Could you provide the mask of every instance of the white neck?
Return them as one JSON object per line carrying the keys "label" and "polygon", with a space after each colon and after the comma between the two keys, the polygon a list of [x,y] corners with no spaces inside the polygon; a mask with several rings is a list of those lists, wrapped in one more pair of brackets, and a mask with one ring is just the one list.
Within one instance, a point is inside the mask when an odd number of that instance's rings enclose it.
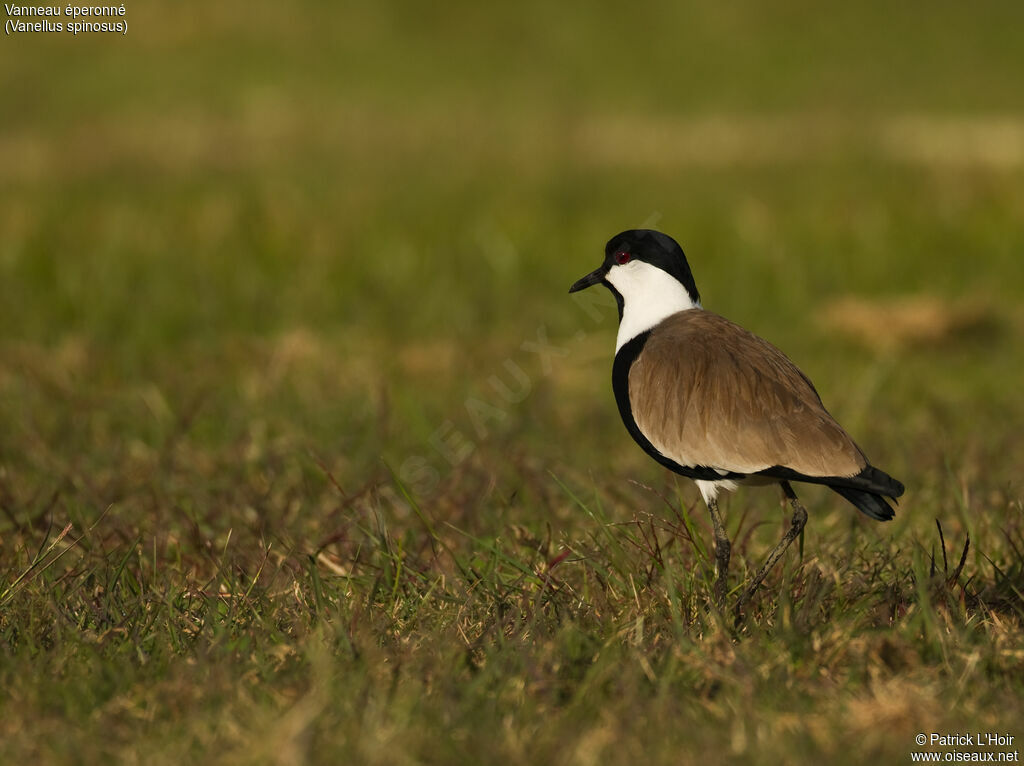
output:
{"label": "white neck", "polygon": [[683,310],[700,308],[700,303],[694,301],[686,289],[676,278],[659,268],[643,261],[632,261],[624,266],[613,266],[606,276],[607,281],[612,284],[623,298],[623,313],[617,336],[616,354],[628,341],[649,330],[670,316]]}

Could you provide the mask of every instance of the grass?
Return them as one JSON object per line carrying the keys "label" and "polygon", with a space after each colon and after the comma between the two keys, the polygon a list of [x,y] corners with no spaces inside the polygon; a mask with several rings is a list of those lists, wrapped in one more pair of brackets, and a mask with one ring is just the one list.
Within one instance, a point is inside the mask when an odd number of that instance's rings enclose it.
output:
{"label": "grass", "polygon": [[[628,18],[610,4],[489,10],[466,3],[431,14],[398,4],[286,7],[230,3],[129,9],[127,38],[6,37],[0,49],[0,593],[0,760],[5,762],[472,763],[909,762],[916,733],[998,731],[1024,737],[1024,517],[1021,492],[1024,261],[1020,12],[1014,4],[850,7],[833,13],[792,1],[778,10],[637,6]],[[572,300],[567,285],[594,267],[609,235],[647,222],[674,234],[686,249],[705,303],[780,345],[815,381],[827,404],[877,463],[909,487],[892,524],[874,524],[819,487],[799,490],[811,516],[803,543],[768,580],[739,630],[709,606],[712,534],[694,487],[658,469],[628,438],[617,419],[609,384],[615,310]],[[724,511],[735,542],[732,587],[737,591],[787,523],[775,491],[752,487],[729,497]],[[932,300],[950,316],[979,311],[983,321],[924,338],[899,334],[893,311],[907,295]],[[879,343],[833,322],[830,308],[852,297],[875,318]]]}

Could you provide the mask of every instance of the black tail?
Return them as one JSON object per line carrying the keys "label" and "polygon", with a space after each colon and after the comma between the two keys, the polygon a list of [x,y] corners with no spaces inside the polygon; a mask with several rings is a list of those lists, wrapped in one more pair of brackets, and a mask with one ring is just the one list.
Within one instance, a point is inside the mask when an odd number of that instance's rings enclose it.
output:
{"label": "black tail", "polygon": [[893,509],[888,502],[882,495],[858,489],[834,485],[830,487],[855,506],[862,512],[868,516],[879,521],[887,521],[892,519],[895,514]]}
{"label": "black tail", "polygon": [[894,517],[894,510],[885,498],[899,498],[904,492],[904,485],[884,472],[868,464],[860,473],[849,477],[831,476],[808,476],[783,467],[777,466],[758,472],[758,474],[784,480],[823,484],[831,488],[871,518],[881,521],[890,520]]}
{"label": "black tail", "polygon": [[900,482],[874,466],[868,465],[854,479],[860,484],[852,486],[846,482],[828,485],[835,491],[868,516],[879,521],[891,520],[895,514],[893,508],[885,498],[887,496],[895,499],[904,493],[904,485]]}
{"label": "black tail", "polygon": [[[875,493],[885,495],[894,499],[900,497],[904,492],[904,485],[900,482],[874,466],[868,465],[854,478],[869,484],[863,488]],[[859,485],[856,489],[862,489]]]}

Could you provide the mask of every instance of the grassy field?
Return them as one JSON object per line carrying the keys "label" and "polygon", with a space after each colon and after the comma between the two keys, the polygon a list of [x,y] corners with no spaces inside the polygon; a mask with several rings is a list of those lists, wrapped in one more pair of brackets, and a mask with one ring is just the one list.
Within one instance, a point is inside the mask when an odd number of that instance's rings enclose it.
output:
{"label": "grassy field", "polygon": [[[1015,736],[1012,753],[1024,742],[1024,396],[1024,51],[1019,3],[860,3],[826,9],[793,0],[768,11],[756,4],[525,4],[499,9],[476,3],[156,3],[127,8],[127,36],[16,33],[0,40],[0,763],[269,763],[448,764],[909,763],[917,733],[998,732]],[[815,381],[827,405],[878,464],[908,486],[893,523],[878,525],[818,487],[800,491],[811,515],[805,540],[766,581],[740,628],[710,606],[711,524],[693,486],[662,470],[632,443],[618,419],[610,384],[615,308],[573,300],[567,286],[597,265],[610,235],[645,224],[673,234],[687,251],[705,305],[779,344]],[[734,542],[733,597],[788,522],[777,491],[747,488],[723,506]]]}

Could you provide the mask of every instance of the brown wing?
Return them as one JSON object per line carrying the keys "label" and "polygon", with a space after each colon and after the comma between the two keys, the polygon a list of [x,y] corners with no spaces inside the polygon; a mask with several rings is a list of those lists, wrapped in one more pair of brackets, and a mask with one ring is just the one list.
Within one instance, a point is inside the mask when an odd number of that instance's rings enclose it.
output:
{"label": "brown wing", "polygon": [[853,476],[868,464],[862,452],[825,409],[811,383],[783,353],[770,344],[717,314],[696,309],[678,313],[656,326],[629,372],[629,395],[633,416],[640,430],[661,453],[684,466],[703,466],[749,474],[778,465],[808,476]]}

